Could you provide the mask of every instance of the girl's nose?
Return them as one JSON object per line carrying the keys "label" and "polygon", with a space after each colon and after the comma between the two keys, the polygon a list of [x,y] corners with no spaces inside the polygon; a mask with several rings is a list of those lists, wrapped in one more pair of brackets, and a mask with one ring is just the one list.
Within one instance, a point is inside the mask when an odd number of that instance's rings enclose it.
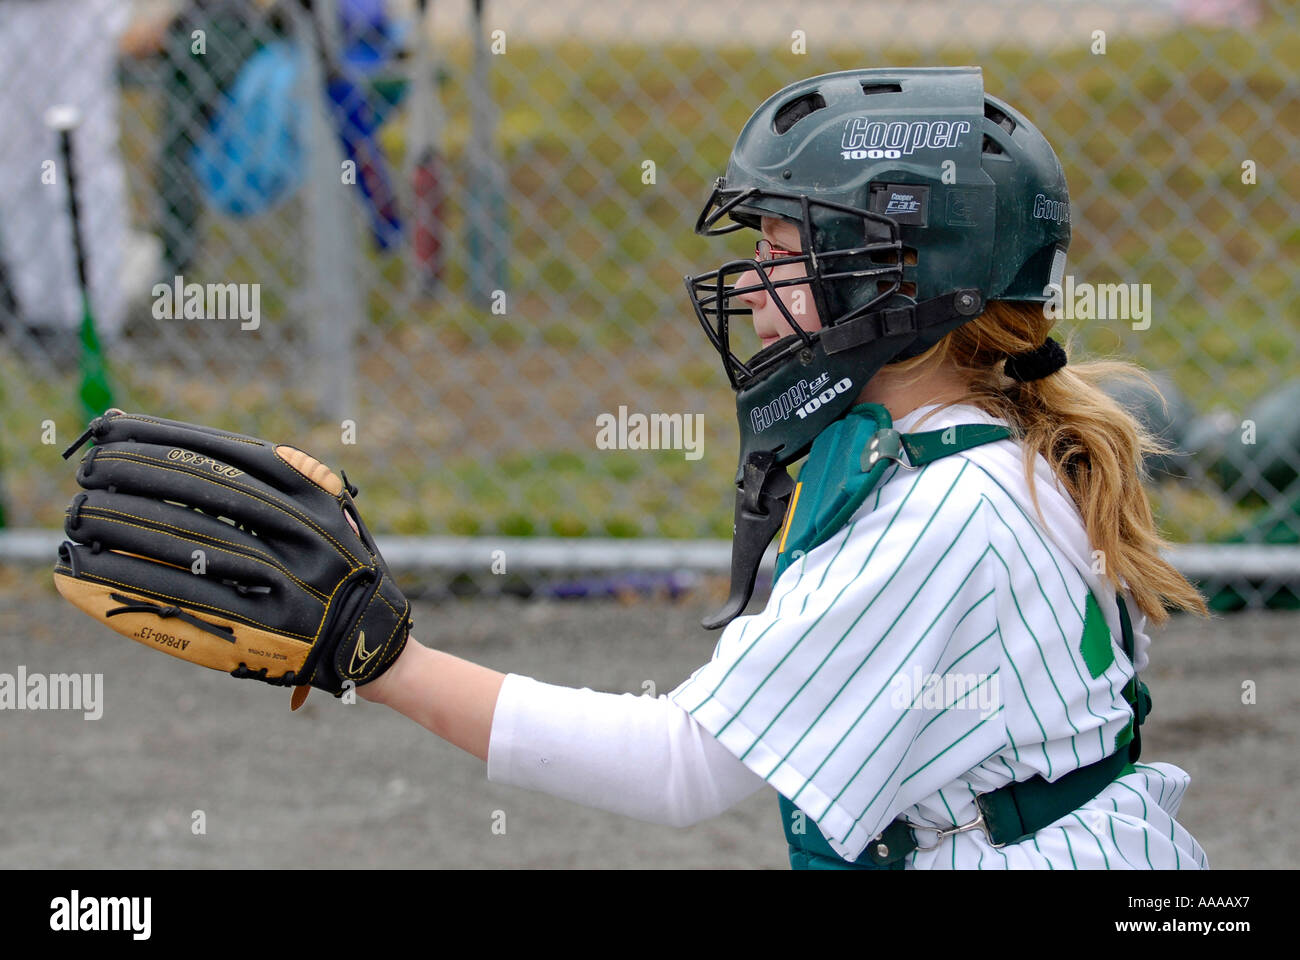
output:
{"label": "girl's nose", "polygon": [[761,309],[766,303],[766,291],[761,285],[761,281],[755,271],[751,269],[742,273],[736,278],[735,285],[737,289],[754,286],[759,288],[749,293],[738,294],[737,298],[749,308],[754,310]]}

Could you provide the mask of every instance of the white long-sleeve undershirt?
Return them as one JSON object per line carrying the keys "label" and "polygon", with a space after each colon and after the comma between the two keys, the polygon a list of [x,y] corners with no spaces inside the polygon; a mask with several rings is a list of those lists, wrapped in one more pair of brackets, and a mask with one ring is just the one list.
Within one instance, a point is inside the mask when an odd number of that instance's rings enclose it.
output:
{"label": "white long-sleeve undershirt", "polygon": [[675,826],[688,826],[716,816],[767,785],[675,703],[662,696],[605,693],[548,684],[517,674],[508,674],[498,696],[490,736],[487,770],[488,780],[539,791],[578,803],[645,821]]}

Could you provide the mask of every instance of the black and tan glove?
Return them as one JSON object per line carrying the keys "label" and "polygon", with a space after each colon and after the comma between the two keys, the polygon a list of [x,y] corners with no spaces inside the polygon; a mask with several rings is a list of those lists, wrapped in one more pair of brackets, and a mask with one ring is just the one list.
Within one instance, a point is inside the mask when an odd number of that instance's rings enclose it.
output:
{"label": "black and tan glove", "polygon": [[300,449],[187,423],[113,411],[98,418],[64,456],[69,458],[88,440],[95,442],[81,460],[76,479],[83,489],[68,506],[65,529],[72,541],[61,544],[53,578],[60,593],[81,610],[127,637],[193,663],[278,685],[294,686],[293,707],[300,705],[311,685],[340,696],[348,681],[360,686],[379,677],[403,651],[411,626],[409,603],[397,587],[354,505],[355,487]]}

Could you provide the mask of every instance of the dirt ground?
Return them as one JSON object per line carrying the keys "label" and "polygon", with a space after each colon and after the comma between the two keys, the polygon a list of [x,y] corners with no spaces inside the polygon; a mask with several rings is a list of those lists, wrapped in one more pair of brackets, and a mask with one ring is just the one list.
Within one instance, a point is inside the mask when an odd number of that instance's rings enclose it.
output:
{"label": "dirt ground", "polygon": [[[682,829],[646,824],[487,781],[483,764],[386,709],[362,702],[350,707],[317,692],[297,714],[289,713],[289,692],[202,671],[145,649],[98,626],[56,597],[45,570],[0,570],[0,673],[101,673],[103,714],[94,720],[72,711],[0,710],[0,868],[396,867],[401,868],[788,868],[774,791],[765,790],[712,821]],[[1206,623],[1182,617],[1154,640],[1152,668],[1144,675],[1154,694],[1154,712],[1144,731],[1144,759],[1176,763],[1193,777],[1179,819],[1202,843],[1214,868],[1290,868],[1300,860],[1300,833],[1289,821],[1300,800],[1300,616],[1250,613]],[[425,642],[506,672],[605,691],[668,692],[710,655],[715,638],[697,625],[715,598],[699,591],[680,602],[474,600],[416,606],[416,633]],[[1255,684],[1255,704],[1242,704],[1244,682]],[[205,833],[192,831],[196,811],[202,811]]]}

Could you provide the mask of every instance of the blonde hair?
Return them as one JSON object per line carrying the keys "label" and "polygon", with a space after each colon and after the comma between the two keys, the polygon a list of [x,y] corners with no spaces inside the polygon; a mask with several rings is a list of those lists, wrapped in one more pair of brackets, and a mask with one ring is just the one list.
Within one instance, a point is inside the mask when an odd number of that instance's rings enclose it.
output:
{"label": "blonde hair", "polygon": [[1023,383],[1009,379],[1002,370],[1005,358],[1041,347],[1053,323],[1040,304],[992,301],[984,313],[951,332],[926,352],[888,368],[905,376],[913,370],[919,378],[946,365],[955,369],[967,384],[966,395],[943,405],[967,402],[1008,423],[1025,448],[1025,475],[1036,510],[1038,502],[1033,473],[1035,455],[1042,455],[1080,511],[1091,547],[1102,552],[1105,576],[1117,589],[1126,586],[1139,609],[1155,624],[1167,621],[1170,607],[1209,616],[1204,597],[1159,553],[1166,544],[1157,529],[1143,484],[1142,455],[1168,450],[1098,386],[1102,381],[1117,378],[1141,380],[1160,393],[1151,378],[1135,364],[1117,361],[1074,362],[1047,377]]}

